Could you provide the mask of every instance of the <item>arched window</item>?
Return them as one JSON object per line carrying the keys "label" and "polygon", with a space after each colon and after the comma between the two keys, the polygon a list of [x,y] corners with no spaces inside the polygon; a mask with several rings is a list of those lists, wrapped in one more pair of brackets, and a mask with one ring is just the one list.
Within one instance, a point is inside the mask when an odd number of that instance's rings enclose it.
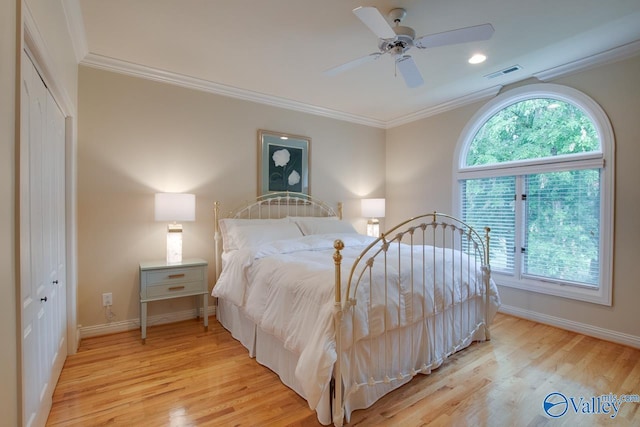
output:
{"label": "arched window", "polygon": [[501,285],[610,305],[611,300],[614,179],[614,140],[611,126],[603,110],[591,99],[577,90],[553,84],[534,84],[509,91],[495,98],[476,113],[461,134],[454,158],[454,172],[457,212],[470,226],[491,228],[491,265],[494,279]]}

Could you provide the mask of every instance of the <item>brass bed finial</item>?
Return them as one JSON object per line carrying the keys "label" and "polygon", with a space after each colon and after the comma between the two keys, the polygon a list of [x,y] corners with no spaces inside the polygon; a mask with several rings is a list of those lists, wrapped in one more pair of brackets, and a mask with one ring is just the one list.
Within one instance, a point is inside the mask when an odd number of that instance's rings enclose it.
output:
{"label": "brass bed finial", "polygon": [[333,256],[335,267],[335,302],[340,304],[341,300],[341,268],[342,254],[339,252],[344,249],[344,243],[341,239],[334,240],[334,249],[336,250]]}

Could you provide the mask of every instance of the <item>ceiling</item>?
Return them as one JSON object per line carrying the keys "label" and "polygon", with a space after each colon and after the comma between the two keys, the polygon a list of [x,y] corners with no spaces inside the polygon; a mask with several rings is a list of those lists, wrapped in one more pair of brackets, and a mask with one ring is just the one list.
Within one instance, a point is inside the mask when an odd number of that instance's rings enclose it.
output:
{"label": "ceiling", "polygon": [[[533,77],[543,80],[592,65],[640,53],[640,0],[426,0],[378,1],[356,0],[108,0],[69,0],[66,5],[77,56],[82,64],[150,78],[231,96],[385,128],[408,122],[434,113],[495,95],[503,85]],[[404,7],[408,13],[402,24],[413,28],[419,36],[490,22],[496,30],[489,40],[421,50],[414,48],[409,51],[426,82],[413,90],[407,87],[389,54],[332,77],[323,73],[328,69],[377,51],[378,39],[351,11],[358,6],[375,6],[385,17],[391,8]],[[479,65],[469,65],[466,60],[475,52],[485,53],[487,60]],[[520,70],[490,79],[484,76],[519,64]]]}

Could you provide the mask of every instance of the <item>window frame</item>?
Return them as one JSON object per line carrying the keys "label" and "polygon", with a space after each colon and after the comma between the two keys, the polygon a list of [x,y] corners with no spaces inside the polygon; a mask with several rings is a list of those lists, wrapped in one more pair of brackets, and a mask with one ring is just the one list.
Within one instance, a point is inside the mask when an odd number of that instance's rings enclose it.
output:
{"label": "window frame", "polygon": [[[585,94],[575,89],[557,84],[539,83],[516,88],[499,95],[479,109],[468,122],[460,134],[453,157],[453,212],[458,216],[462,215],[462,181],[468,179],[508,176],[516,176],[516,194],[522,194],[522,188],[518,188],[519,177],[530,174],[561,171],[571,169],[588,169],[597,168],[601,170],[600,213],[600,275],[598,288],[575,284],[559,283],[550,279],[537,280],[522,277],[521,265],[522,259],[520,254],[516,253],[514,276],[493,271],[492,276],[498,285],[534,292],[612,306],[613,272],[613,259],[615,180],[614,160],[615,144],[612,126],[604,110],[592,99]],[[471,143],[476,134],[489,119],[503,109],[516,103],[534,98],[550,98],[569,103],[581,109],[593,122],[600,141],[600,152],[594,152],[555,156],[542,159],[522,160],[489,165],[471,166],[466,165],[467,154]],[[522,215],[522,203],[516,203],[516,248],[524,233],[524,225],[518,222]]]}

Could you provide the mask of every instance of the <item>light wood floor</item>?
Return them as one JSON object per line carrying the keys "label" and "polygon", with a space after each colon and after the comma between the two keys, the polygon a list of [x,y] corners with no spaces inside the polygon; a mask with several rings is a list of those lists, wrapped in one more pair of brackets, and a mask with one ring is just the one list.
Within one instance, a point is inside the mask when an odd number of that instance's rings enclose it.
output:
{"label": "light wood floor", "polygon": [[[305,401],[281,383],[275,374],[248,357],[247,351],[212,317],[208,333],[196,320],[149,328],[146,346],[141,344],[138,331],[134,331],[83,340],[78,353],[68,357],[55,392],[47,426],[88,426],[111,425],[142,426],[213,426],[320,425]],[[592,403],[591,397],[612,394],[640,395],[640,350],[630,348],[505,315],[499,313],[494,322],[491,341],[475,344],[453,356],[441,367],[428,376],[417,376],[413,381],[381,399],[369,409],[356,411],[352,417],[350,425],[520,426],[575,425],[640,426],[640,403],[622,403],[616,418],[606,414],[583,414],[584,402]],[[584,396],[577,415],[570,405],[566,415],[553,419],[543,412],[543,400],[553,391],[574,398],[576,403]]]}

